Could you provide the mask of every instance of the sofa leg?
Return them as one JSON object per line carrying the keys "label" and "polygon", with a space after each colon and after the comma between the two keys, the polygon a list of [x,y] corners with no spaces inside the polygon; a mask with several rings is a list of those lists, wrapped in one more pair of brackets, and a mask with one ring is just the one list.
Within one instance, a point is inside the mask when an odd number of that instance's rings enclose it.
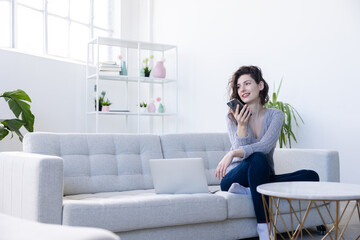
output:
{"label": "sofa leg", "polygon": [[320,225],[316,227],[317,231],[320,235],[325,235],[326,233],[326,229],[324,225]]}

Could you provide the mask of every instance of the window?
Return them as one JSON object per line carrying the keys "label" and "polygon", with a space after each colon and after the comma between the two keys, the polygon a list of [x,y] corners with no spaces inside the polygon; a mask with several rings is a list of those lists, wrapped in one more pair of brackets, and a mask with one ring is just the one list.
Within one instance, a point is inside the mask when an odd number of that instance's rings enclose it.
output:
{"label": "window", "polygon": [[11,47],[11,27],[10,8],[10,1],[0,1],[0,46],[9,47]]}
{"label": "window", "polygon": [[[114,28],[120,26],[120,23],[116,23],[115,15],[120,13],[120,8],[118,11],[114,10],[115,2],[120,0],[0,0],[0,47],[13,47],[26,52],[40,54],[45,54],[73,59],[82,61],[86,61],[87,49],[87,42],[91,39],[98,36],[114,37]],[[121,6],[117,3],[116,6]]]}
{"label": "window", "polygon": [[44,44],[43,39],[44,35],[43,26],[43,16],[42,12],[33,8],[26,7],[19,4],[17,8],[17,16],[18,14],[17,23],[17,37],[16,41],[18,49],[26,52],[37,53],[43,53]]}

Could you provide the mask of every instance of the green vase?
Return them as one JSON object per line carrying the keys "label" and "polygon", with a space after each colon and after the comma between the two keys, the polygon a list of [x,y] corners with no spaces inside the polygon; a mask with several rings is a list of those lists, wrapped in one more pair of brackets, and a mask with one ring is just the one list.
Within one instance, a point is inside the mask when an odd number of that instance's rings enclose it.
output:
{"label": "green vase", "polygon": [[164,113],[164,107],[160,102],[158,109],[159,114],[160,113]]}
{"label": "green vase", "polygon": [[121,70],[120,75],[127,75],[127,73],[126,62],[124,61],[122,61]]}

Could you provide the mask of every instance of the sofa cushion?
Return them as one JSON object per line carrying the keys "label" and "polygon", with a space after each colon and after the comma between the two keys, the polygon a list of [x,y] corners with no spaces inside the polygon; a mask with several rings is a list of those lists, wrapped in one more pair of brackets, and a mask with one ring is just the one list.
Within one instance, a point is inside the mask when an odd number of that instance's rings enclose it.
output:
{"label": "sofa cushion", "polygon": [[223,157],[230,149],[231,145],[229,139],[228,134],[224,133],[211,133],[201,134],[203,133],[195,134],[171,134],[160,136],[161,142],[164,158],[185,158],[200,157],[204,160],[207,180],[209,185],[216,185],[221,183],[215,176],[215,170],[219,162]]}
{"label": "sofa cushion", "polygon": [[92,194],[71,195],[64,197],[63,212],[63,224],[73,226],[84,226],[104,228],[114,232],[127,231],[139,229],[199,223],[222,221],[227,218],[227,203],[224,197],[214,194],[155,194],[153,189],[149,190],[139,190],[119,192],[111,192]]}
{"label": "sofa cushion", "polygon": [[25,135],[23,147],[25,152],[37,153],[58,156],[64,159],[64,195],[72,194],[91,193],[153,188],[153,184],[150,172],[149,163],[149,159],[156,158],[163,158],[159,136],[151,135],[109,134],[84,134],[68,133],[64,134],[56,133],[40,133],[38,132]]}

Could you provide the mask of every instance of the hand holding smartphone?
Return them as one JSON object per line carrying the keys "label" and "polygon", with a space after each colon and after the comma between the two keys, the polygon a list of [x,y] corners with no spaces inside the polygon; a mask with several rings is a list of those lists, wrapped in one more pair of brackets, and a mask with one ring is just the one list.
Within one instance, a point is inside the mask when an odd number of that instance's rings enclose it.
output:
{"label": "hand holding smartphone", "polygon": [[228,102],[227,103],[228,106],[235,112],[236,112],[236,109],[237,105],[240,105],[239,109],[239,113],[244,106],[244,104],[240,102],[241,101],[237,99],[233,99]]}

